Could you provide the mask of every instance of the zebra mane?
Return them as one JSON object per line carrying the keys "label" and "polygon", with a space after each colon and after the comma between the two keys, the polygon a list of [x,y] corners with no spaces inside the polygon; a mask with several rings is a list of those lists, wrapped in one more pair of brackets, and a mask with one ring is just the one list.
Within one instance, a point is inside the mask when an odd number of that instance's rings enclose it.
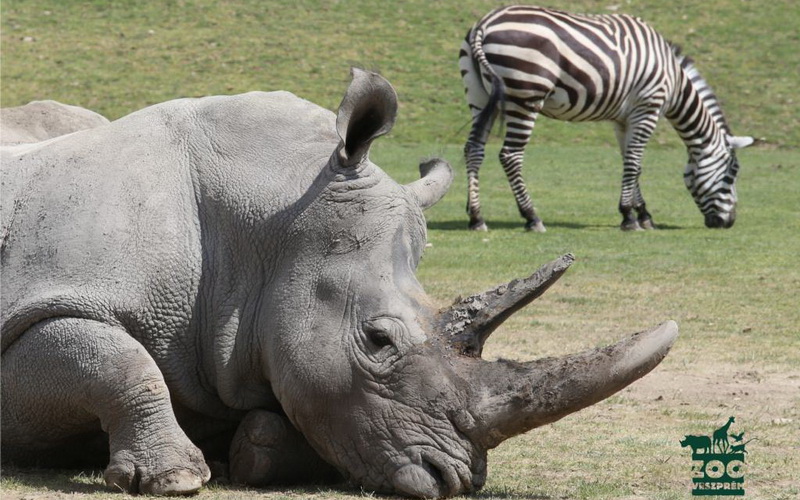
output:
{"label": "zebra mane", "polygon": [[725,118],[720,104],[718,99],[710,86],[702,76],[696,67],[692,58],[683,54],[681,46],[672,42],[668,42],[673,53],[687,77],[698,93],[705,107],[715,120],[720,128],[728,135],[732,135],[730,128]]}

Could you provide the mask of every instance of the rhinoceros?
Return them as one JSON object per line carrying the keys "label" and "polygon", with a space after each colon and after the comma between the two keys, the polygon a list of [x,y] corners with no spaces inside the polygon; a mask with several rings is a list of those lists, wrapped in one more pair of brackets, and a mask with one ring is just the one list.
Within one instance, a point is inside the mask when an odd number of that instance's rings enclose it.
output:
{"label": "rhinoceros", "polygon": [[108,119],[93,111],[77,106],[69,105],[51,100],[29,102],[22,106],[0,109],[0,144],[5,146],[40,142],[49,139],[74,132],[95,127],[109,123]]}
{"label": "rhinoceros", "polygon": [[440,497],[477,491],[486,481],[487,451],[502,441],[604,399],[654,368],[664,357],[678,334],[672,321],[606,347],[564,357],[524,362],[482,360],[484,341],[507,317],[543,293],[574,260],[565,254],[526,277],[438,308],[414,276],[427,241],[423,211],[443,197],[453,177],[449,164],[437,158],[421,163],[421,179],[401,186],[368,159],[372,142],[392,129],[398,101],[393,87],[378,74],[356,69],[336,114],[284,91],[175,100],[149,107],[103,126],[54,139],[21,152],[12,148],[2,157],[2,451],[4,460],[44,465],[105,459],[105,483],[117,489],[163,495],[195,492],[210,479],[207,461],[225,461],[234,483],[259,484],[327,479],[414,497]]}

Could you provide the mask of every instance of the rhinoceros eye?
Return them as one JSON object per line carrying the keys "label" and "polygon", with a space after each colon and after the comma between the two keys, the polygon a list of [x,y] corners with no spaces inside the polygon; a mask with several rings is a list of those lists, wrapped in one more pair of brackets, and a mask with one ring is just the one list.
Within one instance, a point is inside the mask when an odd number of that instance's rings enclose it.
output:
{"label": "rhinoceros eye", "polygon": [[374,376],[380,376],[390,374],[395,361],[402,357],[402,349],[407,340],[407,331],[404,323],[397,318],[383,316],[370,319],[363,322],[357,340],[362,356],[356,356],[357,362],[368,372]]}
{"label": "rhinoceros eye", "polygon": [[368,332],[369,339],[375,346],[380,348],[392,345],[391,339],[387,332],[379,330],[373,330]]}
{"label": "rhinoceros eye", "polygon": [[393,345],[392,334],[394,333],[391,331],[397,327],[392,320],[382,318],[377,320],[369,321],[365,322],[363,326],[363,330],[371,344],[379,349]]}

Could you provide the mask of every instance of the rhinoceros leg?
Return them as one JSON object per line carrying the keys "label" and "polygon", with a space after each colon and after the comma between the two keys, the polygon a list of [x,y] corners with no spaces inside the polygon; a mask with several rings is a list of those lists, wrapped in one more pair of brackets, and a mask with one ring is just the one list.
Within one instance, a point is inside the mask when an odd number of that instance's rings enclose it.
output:
{"label": "rhinoceros leg", "polygon": [[105,472],[106,483],[111,487],[149,494],[178,494],[196,491],[209,479],[209,470],[199,449],[193,445],[178,425],[172,410],[167,386],[159,369],[144,348],[123,330],[95,321],[73,318],[61,318],[43,321],[33,326],[3,353],[2,388],[2,446],[11,450],[38,449],[44,456],[57,445],[99,426],[109,434],[110,462]]}
{"label": "rhinoceros leg", "polygon": [[255,486],[264,486],[272,484],[288,484],[304,482],[329,483],[343,479],[334,468],[322,460],[302,436],[286,418],[276,413],[260,410],[252,410],[242,420],[232,441],[230,452],[230,478],[233,483]]}

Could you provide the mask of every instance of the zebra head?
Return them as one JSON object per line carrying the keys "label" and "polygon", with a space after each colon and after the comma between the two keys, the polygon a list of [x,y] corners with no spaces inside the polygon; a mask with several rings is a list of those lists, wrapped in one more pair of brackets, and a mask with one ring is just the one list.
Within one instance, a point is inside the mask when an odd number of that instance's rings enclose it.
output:
{"label": "zebra head", "polygon": [[680,47],[674,44],[669,44],[686,77],[685,84],[693,90],[682,95],[695,95],[696,100],[685,99],[680,103],[686,112],[674,125],[687,145],[689,160],[685,169],[684,180],[696,203],[705,217],[705,226],[712,228],[729,228],[735,223],[737,195],[734,184],[740,167],[734,151],[749,146],[754,143],[753,137],[732,135],[720,103],[710,86],[697,69],[692,59],[682,53]]}
{"label": "zebra head", "polygon": [[696,151],[690,148],[688,161],[684,173],[684,181],[694,200],[705,218],[705,225],[710,228],[729,228],[733,226],[736,216],[737,193],[735,187],[735,183],[739,169],[739,164],[734,150],[751,145],[755,141],[750,137],[737,137],[725,135],[724,142],[713,147],[710,153],[706,150]]}

